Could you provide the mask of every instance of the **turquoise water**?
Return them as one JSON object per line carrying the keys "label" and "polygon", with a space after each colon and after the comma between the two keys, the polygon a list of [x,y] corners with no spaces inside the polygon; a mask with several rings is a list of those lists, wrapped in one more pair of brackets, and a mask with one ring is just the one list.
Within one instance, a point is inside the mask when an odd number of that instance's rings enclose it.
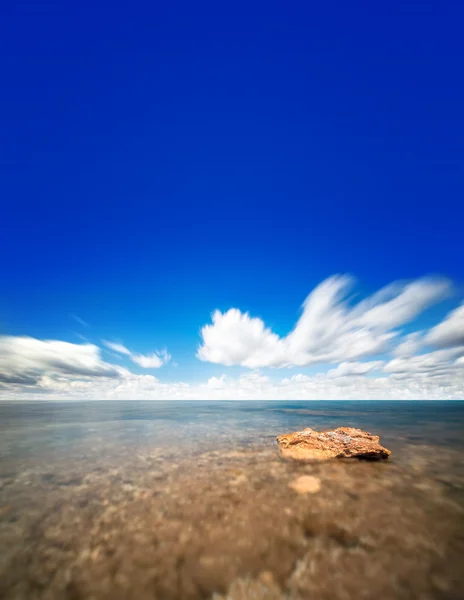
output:
{"label": "turquoise water", "polygon": [[204,401],[187,402],[94,401],[90,402],[22,402],[0,403],[0,457],[31,457],[35,454],[55,452],[63,456],[82,447],[111,445],[118,443],[130,446],[182,447],[191,448],[200,445],[237,446],[271,441],[279,434],[308,427],[323,429],[345,426],[357,427],[379,435],[383,444],[394,449],[404,444],[419,444],[464,447],[464,402],[311,401],[280,401],[218,402]]}

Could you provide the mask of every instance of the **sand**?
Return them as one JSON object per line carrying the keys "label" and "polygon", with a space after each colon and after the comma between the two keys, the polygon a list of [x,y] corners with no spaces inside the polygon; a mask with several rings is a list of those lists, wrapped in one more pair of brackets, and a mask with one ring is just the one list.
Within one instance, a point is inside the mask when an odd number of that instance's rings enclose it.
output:
{"label": "sand", "polygon": [[[101,448],[83,448],[70,459],[48,455],[0,462],[0,597],[10,600],[124,600],[165,600],[203,598],[243,600],[264,598],[313,599],[459,599],[464,588],[464,476],[460,451],[430,446],[409,446],[398,456],[379,463],[342,460],[313,465],[282,460],[273,444],[265,443],[243,448],[202,448],[186,453],[184,449],[126,447],[120,443],[102,453]],[[300,479],[310,491],[297,488]]]}

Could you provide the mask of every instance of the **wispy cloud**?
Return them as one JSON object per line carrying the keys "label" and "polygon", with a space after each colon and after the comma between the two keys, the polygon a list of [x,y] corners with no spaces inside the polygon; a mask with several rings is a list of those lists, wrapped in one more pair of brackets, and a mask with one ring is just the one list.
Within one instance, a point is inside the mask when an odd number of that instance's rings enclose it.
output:
{"label": "wispy cloud", "polygon": [[77,323],[86,328],[90,328],[90,325],[83,319],[77,315],[75,314],[70,314],[70,317],[76,321]]}
{"label": "wispy cloud", "polygon": [[113,351],[124,355],[131,356],[132,354],[130,350],[122,344],[117,342],[112,342],[104,340],[102,340],[102,343],[108,348]]}
{"label": "wispy cloud", "polygon": [[356,376],[365,375],[381,368],[385,362],[381,361],[371,361],[369,362],[342,362],[334,369],[329,370],[327,374],[329,378]]}
{"label": "wispy cloud", "polygon": [[398,328],[413,320],[424,310],[449,295],[452,285],[447,279],[426,278],[408,283],[394,283],[352,306],[347,297],[355,282],[349,276],[333,276],[323,282],[312,291],[304,302],[302,315],[291,332],[285,337],[278,337],[260,318],[252,317],[236,308],[232,308],[226,312],[214,311],[211,323],[201,329],[202,343],[198,349],[197,356],[201,360],[228,366],[240,365],[248,368],[302,366],[318,363],[332,363],[357,360],[390,351],[394,346],[399,334]]}
{"label": "wispy cloud", "polygon": [[464,303],[462,305],[450,313],[445,320],[430,330],[424,339],[425,343],[442,348],[447,348],[460,346],[464,346]]}
{"label": "wispy cloud", "polygon": [[131,352],[128,348],[121,343],[102,340],[102,343],[111,350],[120,354],[129,356],[132,361],[142,367],[148,369],[159,368],[171,360],[171,355],[165,349],[146,355]]}

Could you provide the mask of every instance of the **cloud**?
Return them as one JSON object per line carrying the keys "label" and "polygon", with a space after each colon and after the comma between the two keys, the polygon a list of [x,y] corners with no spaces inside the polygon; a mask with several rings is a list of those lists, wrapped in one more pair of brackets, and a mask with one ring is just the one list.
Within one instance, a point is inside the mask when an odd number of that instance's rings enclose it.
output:
{"label": "cloud", "polygon": [[[133,373],[128,369],[102,361],[100,348],[90,343],[77,344],[56,340],[40,340],[29,337],[0,336],[0,399],[65,400],[113,400],[331,400],[464,399],[464,340],[462,336],[464,304],[452,312],[439,324],[431,329],[402,334],[401,327],[450,292],[451,284],[443,279],[423,279],[410,283],[398,283],[388,286],[365,300],[354,302],[351,293],[353,282],[350,278],[338,276],[324,281],[306,298],[300,318],[288,336],[279,337],[259,319],[234,308],[224,313],[216,310],[211,323],[202,328],[202,345],[197,349],[200,359],[230,365],[242,365],[243,373],[233,376],[224,372],[199,383],[164,382],[152,375]],[[104,341],[104,345],[119,359],[124,356],[143,368],[158,368],[172,359],[166,349],[145,355],[134,353],[121,343]],[[290,367],[286,377],[280,379],[276,370],[259,371],[269,367]],[[320,372],[309,374],[300,367],[321,362]]]}
{"label": "cloud", "polygon": [[210,378],[203,383],[163,382],[151,375],[133,373],[120,367],[114,367],[114,372],[103,374],[102,365],[98,363],[84,375],[78,373],[74,367],[65,371],[41,359],[40,370],[36,363],[33,377],[27,378],[27,370],[16,370],[17,378],[10,372],[9,382],[0,386],[0,399],[61,400],[248,400],[395,400],[419,399],[432,400],[464,399],[464,361],[459,357],[461,350],[447,349],[413,358],[412,364],[408,359],[393,359],[382,369],[381,361],[372,361],[365,363],[345,363],[327,372],[310,375],[300,373],[281,379],[273,379],[257,371],[247,371],[236,377],[231,377],[224,373]]}
{"label": "cloud", "polygon": [[428,331],[420,331],[411,333],[403,338],[404,341],[395,348],[393,352],[397,356],[401,357],[412,356],[416,354],[425,347],[450,348],[464,346],[464,304],[463,304],[448,314],[446,318],[440,323]]}
{"label": "cloud", "polygon": [[394,354],[398,356],[411,356],[415,354],[419,351],[423,344],[423,332],[414,332],[407,335],[403,338],[404,341],[397,346],[393,351]]}
{"label": "cloud", "polygon": [[247,390],[252,390],[254,391],[269,383],[269,378],[256,371],[254,372],[248,372],[241,375],[238,379],[228,378],[227,375],[223,374],[219,377],[211,377],[207,382],[206,387],[211,390],[228,389],[232,386],[236,389]]}
{"label": "cloud", "polygon": [[214,376],[209,379],[208,380],[206,386],[209,389],[216,390],[225,388],[227,386],[227,382],[226,380],[227,378],[225,374],[224,374],[219,377]]}
{"label": "cloud", "polygon": [[337,368],[328,371],[327,376],[331,378],[352,376],[365,375],[375,370],[378,370],[385,363],[382,361],[372,361],[370,362],[343,362],[338,365]]}
{"label": "cloud", "polygon": [[120,354],[129,356],[132,361],[133,362],[143,368],[159,368],[171,360],[171,356],[166,349],[161,350],[148,355],[137,354],[132,352],[121,343],[113,342],[102,340],[102,343],[111,350]]}
{"label": "cloud", "polygon": [[384,372],[402,375],[409,375],[424,374],[430,377],[435,377],[439,375],[446,375],[456,373],[456,368],[460,364],[455,362],[460,357],[464,356],[464,346],[454,348],[438,350],[432,352],[421,354],[415,356],[399,357],[393,359],[384,366]]}
{"label": "cloud", "polygon": [[90,328],[90,325],[84,320],[77,315],[75,314],[70,314],[69,316],[82,326],[86,328]]}
{"label": "cloud", "polygon": [[[330,373],[320,373],[310,376],[298,373],[289,378],[272,380],[260,373],[252,371],[237,377],[231,377],[224,374],[210,378],[203,383],[163,382],[151,375],[140,375],[122,370],[116,379],[104,377],[90,379],[70,377],[59,375],[44,375],[34,388],[28,388],[27,398],[45,400],[215,400],[424,400],[441,400],[464,399],[464,362],[455,361],[441,373],[417,369],[408,373],[398,372],[367,377],[363,374],[342,375],[335,377]],[[25,398],[25,388],[12,384],[8,390],[0,391],[0,398],[12,400]]]}
{"label": "cloud", "polygon": [[102,361],[98,347],[91,344],[76,344],[54,340],[40,340],[30,337],[0,336],[0,381],[27,385],[31,385],[39,381],[44,374],[62,374],[70,376],[92,377],[119,377],[119,372],[115,367]]}
{"label": "cloud", "polygon": [[352,306],[348,299],[348,293],[354,284],[353,279],[347,276],[333,276],[318,285],[305,300],[301,316],[294,328],[286,337],[279,337],[259,318],[253,317],[233,307],[224,313],[217,310],[212,314],[212,322],[201,329],[202,342],[197,351],[197,357],[201,360],[228,366],[239,365],[250,368],[302,366],[318,363],[333,363],[356,360],[389,351],[398,335],[397,328],[415,319],[422,311],[449,295],[452,286],[447,279],[425,278],[409,283],[395,283],[384,288],[370,297]]}
{"label": "cloud", "polygon": [[149,355],[143,356],[145,355],[132,355],[131,360],[143,368],[160,368],[164,364],[163,360],[156,354],[154,353]]}
{"label": "cloud", "polygon": [[122,344],[121,343],[106,341],[107,340],[102,340],[103,344],[108,348],[111,350],[120,354],[131,356],[132,355],[131,351]]}
{"label": "cloud", "polygon": [[159,368],[165,364],[168,363],[171,357],[166,350],[161,350],[163,351],[153,353],[148,355],[135,354],[131,354],[131,360],[143,368]]}
{"label": "cloud", "polygon": [[289,385],[293,383],[306,383],[310,381],[311,379],[310,377],[300,373],[295,375],[290,378],[285,378],[282,380],[282,384],[285,385]]}
{"label": "cloud", "polygon": [[424,341],[431,345],[442,348],[447,348],[459,346],[464,346],[464,303],[462,305],[450,313],[445,320],[430,330],[426,336]]}

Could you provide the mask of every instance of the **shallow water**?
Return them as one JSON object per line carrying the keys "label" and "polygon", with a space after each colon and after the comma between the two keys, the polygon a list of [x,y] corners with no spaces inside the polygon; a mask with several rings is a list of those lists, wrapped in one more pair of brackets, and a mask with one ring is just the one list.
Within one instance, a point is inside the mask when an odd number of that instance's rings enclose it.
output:
{"label": "shallow water", "polygon": [[[98,598],[312,598],[380,597],[385,598],[458,598],[464,585],[459,558],[464,551],[464,475],[462,458],[464,447],[464,402],[128,402],[0,403],[0,596],[7,598],[71,599]],[[276,435],[308,427],[321,430],[341,426],[354,426],[380,435],[381,443],[394,452],[387,463],[340,461],[316,465],[288,463],[279,458],[275,445]],[[297,494],[291,486],[302,475],[317,479],[320,490],[313,494]]]}
{"label": "shallow water", "polygon": [[170,447],[174,444],[194,449],[200,444],[243,445],[273,440],[279,434],[308,427],[319,429],[334,428],[341,425],[356,427],[379,434],[384,442],[395,449],[409,443],[434,444],[464,448],[464,402],[367,402],[363,401],[289,402],[141,402],[137,401],[93,402],[48,403],[36,402],[0,403],[0,458],[36,456],[38,452],[72,454],[76,447],[116,441],[133,446],[144,445]]}

